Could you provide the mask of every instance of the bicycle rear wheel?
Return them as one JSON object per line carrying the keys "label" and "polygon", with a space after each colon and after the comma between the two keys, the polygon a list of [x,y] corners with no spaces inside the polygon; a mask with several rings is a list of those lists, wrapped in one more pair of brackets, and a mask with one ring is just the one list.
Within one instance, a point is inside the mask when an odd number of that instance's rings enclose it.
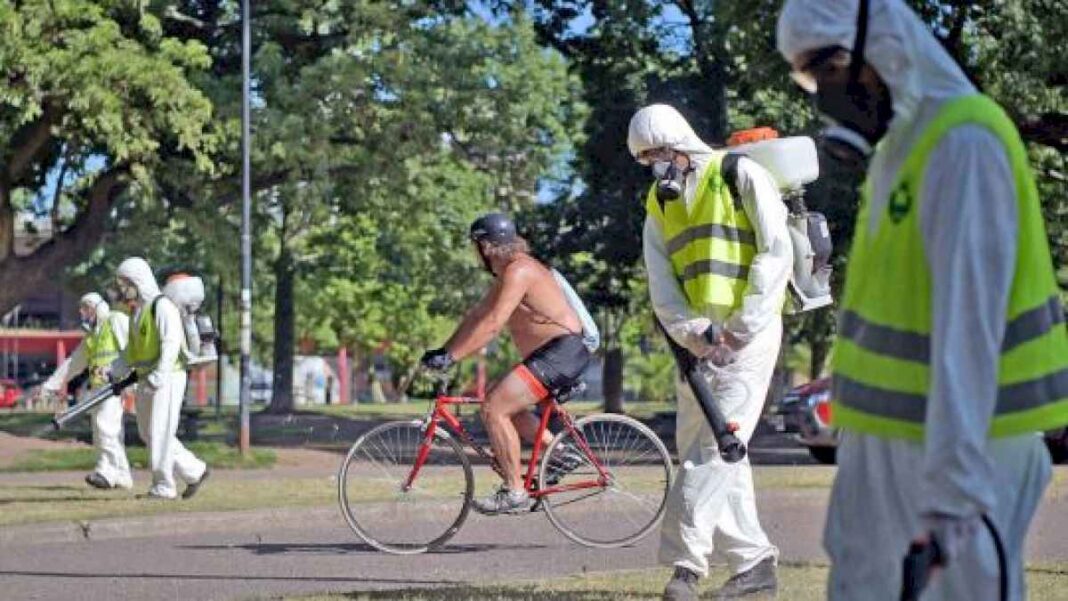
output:
{"label": "bicycle rear wheel", "polygon": [[473,476],[470,462],[457,442],[439,431],[431,441],[425,461],[410,487],[405,487],[425,439],[424,426],[421,421],[387,423],[376,427],[362,436],[353,444],[341,466],[338,477],[338,497],[341,510],[348,524],[359,537],[375,548],[392,554],[419,554],[442,545],[456,533],[468,515],[473,489]]}
{"label": "bicycle rear wheel", "polygon": [[547,494],[542,497],[547,517],[560,532],[575,542],[591,547],[612,548],[634,543],[655,528],[663,516],[666,498],[671,485],[672,460],[664,444],[654,432],[636,420],[622,415],[596,415],[577,420],[573,431],[586,441],[593,455],[609,475],[607,483],[591,486],[598,481],[599,473],[593,461],[570,430],[564,430],[558,434],[547,449],[540,468],[539,482],[546,483],[545,490],[552,487],[585,486],[589,487]]}

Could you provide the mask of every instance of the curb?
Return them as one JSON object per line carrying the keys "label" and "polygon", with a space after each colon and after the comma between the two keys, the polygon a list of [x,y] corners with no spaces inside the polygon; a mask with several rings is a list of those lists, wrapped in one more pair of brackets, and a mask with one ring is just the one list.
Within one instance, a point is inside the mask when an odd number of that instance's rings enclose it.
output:
{"label": "curb", "polygon": [[53,522],[6,527],[0,527],[0,545],[61,543],[146,537],[175,536],[198,533],[251,530],[281,526],[304,527],[316,524],[334,524],[344,527],[344,522],[335,506],[320,507],[207,512],[171,513],[124,518],[109,518],[83,521]]}

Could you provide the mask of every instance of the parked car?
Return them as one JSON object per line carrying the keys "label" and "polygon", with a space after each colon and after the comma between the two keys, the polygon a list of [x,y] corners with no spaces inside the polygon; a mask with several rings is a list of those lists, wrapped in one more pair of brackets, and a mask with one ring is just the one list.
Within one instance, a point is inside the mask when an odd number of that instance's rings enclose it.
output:
{"label": "parked car", "polygon": [[23,394],[23,390],[15,380],[11,379],[0,379],[0,408],[14,408]]}
{"label": "parked car", "polygon": [[830,378],[823,378],[791,389],[784,396],[776,412],[781,418],[783,431],[797,434],[798,442],[807,447],[812,457],[821,463],[834,464],[838,438],[837,431],[830,427]]}
{"label": "parked car", "polygon": [[[838,441],[838,431],[830,426],[831,413],[830,396],[830,378],[823,378],[791,389],[784,397],[776,413],[781,416],[783,431],[796,433],[798,441],[807,447],[812,457],[823,464],[835,464]],[[1068,460],[1068,427],[1046,432],[1044,438],[1054,463],[1062,463]]]}

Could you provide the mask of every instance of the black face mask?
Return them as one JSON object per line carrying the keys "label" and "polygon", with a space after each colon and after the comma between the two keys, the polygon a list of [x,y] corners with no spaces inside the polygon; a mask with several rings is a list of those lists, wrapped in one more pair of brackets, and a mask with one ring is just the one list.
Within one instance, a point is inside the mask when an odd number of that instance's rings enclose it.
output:
{"label": "black face mask", "polygon": [[678,199],[681,195],[685,178],[685,172],[677,167],[673,159],[672,161],[659,161],[653,164],[652,168],[654,176],[657,178],[657,186],[656,191],[657,199],[662,202],[670,201]]}
{"label": "black face mask", "polygon": [[872,96],[859,81],[863,64],[868,22],[868,0],[861,0],[856,27],[857,31],[851,53],[848,81],[843,85],[820,85],[813,97],[815,111],[829,124],[820,134],[820,149],[833,159],[849,166],[864,166],[873,152],[875,144],[881,139],[892,116],[892,107],[888,99]]}

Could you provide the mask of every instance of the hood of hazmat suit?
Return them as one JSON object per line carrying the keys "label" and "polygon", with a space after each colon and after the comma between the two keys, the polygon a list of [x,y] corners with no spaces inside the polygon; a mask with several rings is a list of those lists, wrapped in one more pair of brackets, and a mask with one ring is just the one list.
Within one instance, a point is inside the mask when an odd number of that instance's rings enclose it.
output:
{"label": "hood of hazmat suit", "polygon": [[130,281],[137,289],[139,297],[138,302],[143,305],[149,303],[162,293],[150,266],[145,259],[138,257],[131,257],[124,260],[116,270],[116,275]]}
{"label": "hood of hazmat suit", "polygon": [[110,315],[110,310],[109,306],[100,294],[92,292],[82,296],[79,302],[80,306],[90,307],[94,310],[95,318],[94,331],[99,332]]}

